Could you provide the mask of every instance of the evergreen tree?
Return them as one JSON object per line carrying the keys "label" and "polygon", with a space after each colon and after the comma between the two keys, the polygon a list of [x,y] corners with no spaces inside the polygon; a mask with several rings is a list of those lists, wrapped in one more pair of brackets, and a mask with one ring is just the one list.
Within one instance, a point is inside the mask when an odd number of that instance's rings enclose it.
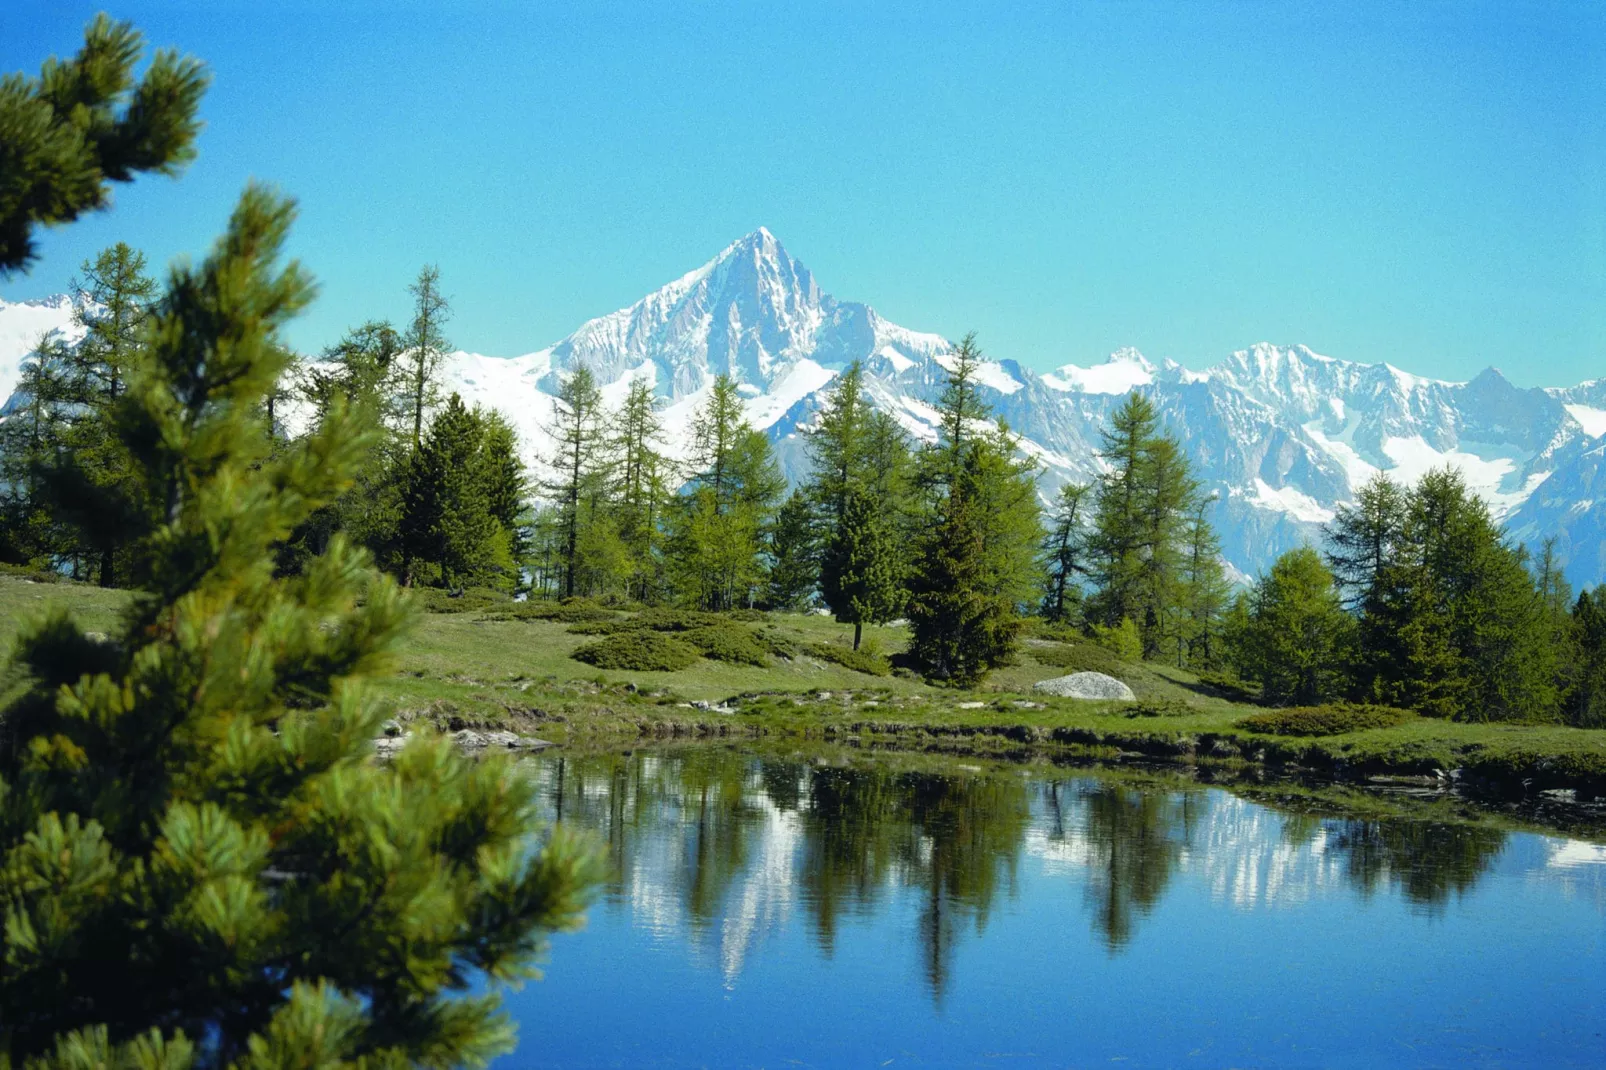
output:
{"label": "evergreen tree", "polygon": [[1088,530],[1086,512],[1091,488],[1090,484],[1068,483],[1061,487],[1051,527],[1043,539],[1044,571],[1047,577],[1041,609],[1044,619],[1054,622],[1064,622],[1074,619],[1079,608],[1082,595],[1080,580],[1089,570],[1087,555]]}
{"label": "evergreen tree", "polygon": [[1220,554],[1220,542],[1206,516],[1206,509],[1216,500],[1213,496],[1196,500],[1193,512],[1189,517],[1185,537],[1187,557],[1183,570],[1182,605],[1182,628],[1179,639],[1179,660],[1201,669],[1210,670],[1218,668],[1222,655],[1223,616],[1232,598],[1232,588],[1226,577]]}
{"label": "evergreen tree", "polygon": [[854,626],[853,649],[859,650],[864,623],[884,623],[897,617],[903,609],[904,590],[896,563],[898,556],[894,530],[883,518],[879,504],[864,486],[856,483],[849,486],[839,524],[825,550],[821,589],[838,622]]}
{"label": "evergreen tree", "polygon": [[1361,487],[1354,505],[1340,505],[1326,532],[1328,560],[1349,606],[1356,607],[1362,603],[1381,572],[1390,565],[1398,562],[1403,548],[1410,499],[1405,491],[1380,472]]}
{"label": "evergreen tree", "polygon": [[704,609],[715,611],[734,608],[753,600],[764,578],[762,561],[763,537],[770,515],[785,486],[766,437],[749,426],[742,409],[735,380],[722,374],[715,381],[708,400],[694,420],[694,462],[698,470],[678,502],[669,544],[670,566],[683,599]]}
{"label": "evergreen tree", "polygon": [[618,483],[615,493],[619,538],[629,559],[626,593],[646,603],[654,600],[662,588],[661,531],[672,475],[672,464],[662,451],[662,428],[654,395],[648,383],[636,378],[630,384],[617,424],[618,431],[611,449],[615,458]]}
{"label": "evergreen tree", "polygon": [[1234,637],[1234,659],[1241,675],[1261,684],[1264,698],[1275,703],[1314,704],[1337,698],[1348,684],[1346,670],[1355,628],[1354,620],[1343,610],[1332,572],[1313,548],[1303,547],[1283,554],[1257,583],[1248,600],[1246,628]]}
{"label": "evergreen tree", "polygon": [[520,456],[517,432],[500,412],[490,410],[483,413],[482,470],[486,484],[487,509],[505,532],[512,557],[515,562],[522,561],[528,551],[525,523],[527,483],[524,464]]}
{"label": "evergreen tree", "polygon": [[76,565],[72,533],[51,508],[52,495],[46,492],[45,476],[50,464],[62,449],[62,436],[67,416],[67,391],[63,376],[67,363],[67,347],[55,331],[42,337],[19,367],[19,380],[11,401],[12,413],[0,423],[0,561],[46,569],[56,568],[64,559]]}
{"label": "evergreen tree", "polygon": [[812,471],[808,491],[820,510],[821,548],[819,574],[821,595],[839,623],[854,625],[854,650],[859,648],[864,623],[883,623],[899,615],[904,605],[905,537],[902,509],[908,456],[906,440],[892,419],[872,411],[863,393],[861,365],[854,361],[842,375],[822,411],[817,429],[809,437]]}
{"label": "evergreen tree", "polygon": [[1158,435],[1159,418],[1149,400],[1134,390],[1112,415],[1110,428],[1102,432],[1101,457],[1109,467],[1097,485],[1094,531],[1090,542],[1097,593],[1088,608],[1090,620],[1109,626],[1144,616],[1142,595],[1145,481],[1144,460],[1150,444]]}
{"label": "evergreen tree", "polygon": [[581,587],[580,576],[583,570],[582,550],[590,547],[585,528],[596,519],[597,496],[607,458],[604,433],[602,395],[589,368],[580,366],[563,378],[558,394],[557,423],[553,436],[557,444],[553,466],[555,477],[546,484],[546,490],[559,509],[563,531],[562,542],[563,594],[572,598]]}
{"label": "evergreen tree", "polygon": [[1145,657],[1155,657],[1174,639],[1179,647],[1184,643],[1187,626],[1183,611],[1183,572],[1189,549],[1187,534],[1190,515],[1197,505],[1199,486],[1189,473],[1189,465],[1176,440],[1168,436],[1157,436],[1148,443],[1143,455],[1143,490],[1138,582],[1144,611],[1139,621]]}
{"label": "evergreen tree", "polygon": [[177,174],[194,156],[193,143],[200,126],[197,107],[209,81],[202,63],[169,50],[158,50],[137,84],[133,72],[144,51],[143,37],[129,24],[99,14],[87,26],[84,46],[71,60],[47,59],[37,79],[14,73],[0,80],[0,278],[25,268],[36,256],[33,228],[68,222],[110,203],[110,182],[131,182],[139,173]]}
{"label": "evergreen tree", "polygon": [[771,608],[789,611],[806,609],[815,597],[819,580],[819,540],[813,503],[803,491],[794,491],[781,506],[770,532],[768,555],[770,560],[767,601]]}
{"label": "evergreen tree", "polygon": [[415,450],[420,446],[426,414],[434,410],[439,401],[439,367],[451,345],[444,335],[444,325],[450,316],[450,305],[439,289],[440,270],[435,265],[425,265],[408,289],[414,300],[414,318],[405,339],[406,354],[411,365],[406,372],[406,386],[412,426],[412,445]]}
{"label": "evergreen tree", "polygon": [[1585,590],[1580,593],[1573,609],[1573,626],[1578,662],[1573,689],[1569,697],[1567,713],[1569,722],[1582,727],[1606,728],[1606,586],[1597,586],[1593,591]]}
{"label": "evergreen tree", "polygon": [[1035,600],[1040,581],[1036,560],[1041,533],[1033,463],[1018,457],[1017,441],[1002,422],[985,431],[975,425],[990,414],[977,391],[977,369],[982,355],[969,334],[956,350],[941,403],[938,441],[922,451],[920,467],[930,505],[922,537],[915,548],[909,584],[910,655],[929,677],[962,685],[972,684],[1011,655],[1019,632],[1021,607]]}
{"label": "evergreen tree", "polygon": [[481,1065],[514,1044],[496,986],[529,975],[544,931],[573,925],[594,865],[561,830],[536,851],[529,838],[537,787],[504,759],[466,760],[446,740],[419,738],[390,765],[369,760],[384,712],[363,683],[388,664],[409,616],[395,585],[371,572],[366,556],[338,537],[300,578],[274,576],[271,547],[348,486],[363,449],[338,413],[275,457],[254,428],[259,403],[284,368],[272,334],[311,295],[311,282],[294,267],[274,268],[292,215],[289,204],[250,187],[215,252],[201,266],[176,268],[112,422],[147,498],[164,504],[135,558],[140,595],[110,639],[94,635],[60,613],[25,631],[17,649],[23,681],[3,712],[0,896],[8,920],[0,934],[0,1053],[6,1064],[163,1067]]}
{"label": "evergreen tree", "polygon": [[84,264],[73,316],[85,335],[78,345],[64,349],[60,385],[63,417],[42,489],[49,490],[51,511],[71,524],[76,545],[72,552],[92,560],[101,587],[116,586],[118,576],[135,566],[128,558],[130,537],[152,523],[145,515],[156,506],[140,497],[138,483],[131,478],[129,453],[112,431],[113,409],[125,388],[127,370],[138,358],[156,284],[143,273],[145,257],[121,242]]}
{"label": "evergreen tree", "polygon": [[403,485],[401,523],[405,584],[435,583],[454,589],[472,584],[511,587],[514,571],[509,534],[492,511],[491,481],[486,475],[485,418],[478,410],[469,411],[454,392],[431,425],[422,447],[410,457]]}

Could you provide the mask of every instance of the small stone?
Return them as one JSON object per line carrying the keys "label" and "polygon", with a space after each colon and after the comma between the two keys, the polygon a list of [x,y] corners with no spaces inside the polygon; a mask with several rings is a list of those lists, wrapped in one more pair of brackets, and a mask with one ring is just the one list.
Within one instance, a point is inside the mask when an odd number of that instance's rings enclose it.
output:
{"label": "small stone", "polygon": [[958,703],[956,709],[969,710],[984,708],[987,704],[981,701],[970,701]]}
{"label": "small stone", "polygon": [[1033,692],[1065,697],[1093,700],[1135,700],[1135,694],[1127,684],[1113,677],[1098,672],[1081,672],[1037,682],[1033,687]]}

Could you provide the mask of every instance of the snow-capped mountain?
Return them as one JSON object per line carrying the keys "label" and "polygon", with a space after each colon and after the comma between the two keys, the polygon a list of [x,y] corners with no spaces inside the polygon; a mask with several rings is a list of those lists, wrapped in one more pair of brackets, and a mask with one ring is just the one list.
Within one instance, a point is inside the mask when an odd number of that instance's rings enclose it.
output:
{"label": "snow-capped mountain", "polygon": [[[1130,389],[1148,392],[1192,458],[1206,489],[1217,495],[1214,517],[1225,555],[1241,577],[1252,576],[1289,547],[1321,540],[1320,528],[1364,481],[1379,470],[1408,483],[1436,465],[1455,464],[1518,538],[1532,544],[1554,535],[1574,584],[1606,582],[1606,379],[1553,389],[1518,389],[1492,368],[1463,384],[1421,378],[1386,362],[1364,363],[1327,357],[1302,346],[1256,344],[1201,372],[1124,349],[1091,368],[1069,364],[1041,375],[1006,358],[985,364],[982,384],[987,398],[1041,465],[1045,499],[1065,481],[1091,479],[1101,468],[1096,452],[1108,416]],[[621,399],[631,379],[647,380],[663,400],[667,438],[674,453],[689,445],[689,421],[718,373],[738,379],[751,423],[769,433],[789,478],[799,480],[807,470],[803,434],[836,374],[852,360],[862,360],[871,403],[893,414],[916,439],[932,440],[950,346],[942,337],[891,324],[869,306],[832,297],[768,230],[762,228],[731,244],[707,263],[626,308],[590,321],[553,346],[515,358],[454,353],[446,377],[466,399],[497,408],[514,420],[534,464],[549,447],[545,434],[560,376],[584,364],[598,376],[610,401]],[[0,392],[10,393],[18,362],[42,329],[71,327],[68,302],[0,304]]]}

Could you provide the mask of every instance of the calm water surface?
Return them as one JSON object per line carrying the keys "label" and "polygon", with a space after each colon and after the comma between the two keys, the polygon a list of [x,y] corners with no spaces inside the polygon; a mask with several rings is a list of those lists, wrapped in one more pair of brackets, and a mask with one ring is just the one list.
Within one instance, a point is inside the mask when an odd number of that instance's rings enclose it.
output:
{"label": "calm water surface", "polygon": [[595,830],[615,871],[584,932],[557,938],[547,977],[508,999],[521,1024],[520,1050],[497,1066],[1049,1066],[1154,1067],[1606,1066],[1606,848],[1590,843],[1421,818],[1381,820],[1284,811],[1158,776],[981,769],[958,763],[769,759],[714,748],[605,758],[544,757],[537,762],[551,816]]}

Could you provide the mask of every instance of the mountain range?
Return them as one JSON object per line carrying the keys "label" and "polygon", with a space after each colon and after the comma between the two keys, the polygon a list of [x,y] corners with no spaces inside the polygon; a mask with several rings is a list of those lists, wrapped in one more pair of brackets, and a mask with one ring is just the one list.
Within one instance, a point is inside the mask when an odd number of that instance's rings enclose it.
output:
{"label": "mountain range", "polygon": [[[1064,481],[1096,477],[1100,433],[1113,409],[1134,388],[1148,394],[1193,461],[1206,492],[1216,495],[1213,517],[1227,560],[1240,580],[1254,576],[1286,549],[1321,540],[1321,526],[1377,471],[1409,483],[1434,466],[1454,465],[1504,522],[1511,537],[1534,546],[1552,536],[1574,586],[1606,582],[1606,377],[1563,388],[1518,388],[1491,367],[1467,383],[1444,382],[1411,374],[1390,363],[1342,360],[1299,346],[1258,343],[1200,372],[1126,348],[1090,368],[1070,364],[1042,374],[1009,359],[988,360],[981,376],[983,394],[1040,464],[1045,502]],[[863,362],[868,397],[922,442],[935,438],[936,410],[952,348],[948,340],[891,323],[866,304],[837,300],[764,228],[728,245],[714,259],[625,308],[590,321],[553,346],[513,358],[454,352],[444,366],[449,388],[508,415],[519,429],[531,464],[539,466],[561,376],[582,365],[592,368],[612,402],[622,397],[631,379],[644,379],[661,396],[669,451],[682,454],[689,443],[689,420],[719,373],[738,380],[749,420],[769,435],[790,481],[806,475],[805,432],[839,371],[855,359]],[[12,393],[20,361],[45,330],[72,333],[70,300],[0,303],[0,397]]]}

